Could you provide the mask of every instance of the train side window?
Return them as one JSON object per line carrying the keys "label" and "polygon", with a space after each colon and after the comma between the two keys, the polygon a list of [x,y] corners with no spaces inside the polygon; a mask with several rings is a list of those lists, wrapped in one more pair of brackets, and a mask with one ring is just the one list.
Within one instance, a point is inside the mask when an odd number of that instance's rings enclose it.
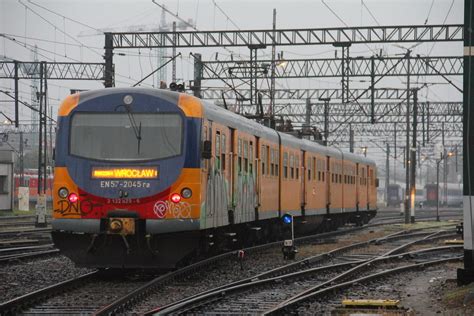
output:
{"label": "train side window", "polygon": [[262,175],[264,175],[266,174],[265,170],[266,172],[266,160],[265,156],[266,154],[265,145],[262,145],[261,148],[261,159],[262,171]]}
{"label": "train side window", "polygon": [[240,139],[238,139],[238,172],[242,172],[242,140]]}
{"label": "train side window", "polygon": [[309,157],[307,161],[308,176],[307,174],[308,181],[312,180],[311,179],[311,161],[312,161],[310,157]]}
{"label": "train side window", "polygon": [[[323,161],[323,171],[322,178],[323,182],[326,182],[325,176],[327,168],[326,170],[326,163],[327,162]],[[329,183],[329,178],[328,181]]]}
{"label": "train side window", "polygon": [[288,153],[284,153],[283,160],[283,166],[284,178],[288,178]]}
{"label": "train side window", "polygon": [[244,170],[247,174],[248,170],[248,141],[244,141],[243,144],[244,145],[243,148],[244,166]]}
{"label": "train side window", "polygon": [[318,159],[317,162],[317,178],[318,176],[317,181],[319,182],[321,181],[321,177],[322,165],[322,161]]}
{"label": "train side window", "polygon": [[271,149],[270,152],[271,155],[270,160],[270,172],[271,176],[274,176],[274,167],[275,157],[274,159],[275,154],[274,149]]}
{"label": "train side window", "polygon": [[299,177],[299,171],[300,167],[299,160],[299,156],[296,156],[295,162],[296,172],[296,178],[298,181]]}
{"label": "train side window", "polygon": [[277,160],[281,158],[279,157],[278,156],[278,149],[275,149],[275,176],[279,177],[278,176],[279,172],[278,170],[278,166],[280,165],[280,162]]}
{"label": "train side window", "polygon": [[216,131],[215,140],[215,164],[217,169],[219,169],[221,168],[220,161],[220,132],[218,131]]}
{"label": "train side window", "polygon": [[253,173],[253,163],[254,159],[253,150],[253,143],[254,142],[250,141],[249,146],[249,171],[252,175]]}
{"label": "train side window", "polygon": [[271,176],[270,175],[270,148],[267,144],[265,151],[266,149],[266,165],[267,169],[266,171],[267,175]]}
{"label": "train side window", "polygon": [[294,177],[294,158],[293,154],[290,154],[290,178],[293,179]]}
{"label": "train side window", "polygon": [[226,136],[227,135],[223,134],[221,136],[222,145],[221,146],[221,160],[222,170],[225,170],[226,166]]}

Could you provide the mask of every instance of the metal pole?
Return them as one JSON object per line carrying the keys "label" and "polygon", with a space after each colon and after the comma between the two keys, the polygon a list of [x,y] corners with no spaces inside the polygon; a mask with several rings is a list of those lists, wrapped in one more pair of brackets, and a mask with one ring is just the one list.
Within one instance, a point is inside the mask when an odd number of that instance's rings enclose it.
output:
{"label": "metal pole", "polygon": [[409,161],[410,157],[410,149],[409,151],[410,145],[410,53],[412,53],[408,49],[407,54],[407,91],[406,122],[406,148],[404,157],[406,166],[405,173],[406,178],[405,187],[405,222],[407,225],[410,221],[410,194],[409,196],[410,188],[410,180],[409,182],[410,173],[409,169],[407,165]]}
{"label": "metal pole", "polygon": [[[445,126],[443,121],[442,124],[442,128],[441,132],[442,136],[442,143],[443,153],[442,151],[443,157],[446,157],[447,151],[446,153],[445,146]],[[444,185],[446,183],[445,174],[446,164],[446,160],[444,160],[443,165],[443,181]],[[442,205],[445,205],[445,196],[444,187],[443,185],[442,196]]]}
{"label": "metal pole", "polygon": [[291,226],[292,242],[293,247],[294,245],[294,219],[293,215],[290,214],[291,218]]}
{"label": "metal pole", "polygon": [[[176,41],[177,37],[176,30],[176,22],[174,21],[172,26],[173,34],[173,42],[172,55],[175,56],[176,56]],[[176,82],[176,59],[174,59],[172,63],[172,82]]]}
{"label": "metal pole", "polygon": [[43,131],[42,130],[43,126],[42,126],[43,104],[43,100],[42,96],[43,92],[43,65],[44,65],[41,61],[40,66],[40,91],[38,96],[39,98],[39,123],[38,150],[38,177],[37,190],[38,198],[40,194],[41,196],[42,186],[41,187],[42,180],[42,153],[43,149],[42,136]]}
{"label": "metal pole", "polygon": [[441,160],[442,159],[440,159],[436,161],[437,165],[437,190],[436,194],[437,198],[436,216],[436,220],[439,221],[440,221],[439,212],[439,167]]}
{"label": "metal pole", "polygon": [[44,99],[44,112],[42,121],[43,127],[43,137],[44,141],[43,156],[43,193],[46,194],[47,188],[47,169],[48,149],[48,138],[47,133],[48,135],[47,126],[48,107],[47,104],[47,90],[48,92],[47,79],[48,73],[47,68],[47,64],[45,61],[44,66],[44,91],[42,96]]}
{"label": "metal pole", "polygon": [[374,102],[375,95],[374,97],[375,91],[375,86],[374,88],[375,82],[375,69],[374,56],[372,56],[371,59],[371,123],[374,124],[375,124],[375,100]]}
{"label": "metal pole", "polygon": [[394,123],[394,151],[393,168],[393,174],[394,178],[393,178],[396,183],[397,180],[397,171],[396,167],[397,151],[397,123]]}
{"label": "metal pole", "polygon": [[306,106],[305,119],[305,123],[304,130],[307,131],[305,130],[309,131],[311,127],[311,115],[312,109],[311,100],[310,98],[306,98]]}
{"label": "metal pole", "polygon": [[19,147],[20,155],[19,160],[20,158],[19,164],[20,182],[20,186],[24,186],[24,147],[23,141],[24,143],[23,137],[23,133],[24,132],[20,131],[20,143]]}
{"label": "metal pole", "polygon": [[352,128],[352,124],[350,122],[349,124],[349,134],[350,140],[349,138],[350,145],[349,143],[350,148],[350,152],[353,153],[354,151],[354,132]]}
{"label": "metal pole", "polygon": [[105,62],[104,83],[104,87],[113,87],[114,85],[114,76],[113,55],[113,48],[114,50],[113,41],[113,35],[110,33],[105,33],[105,51],[104,58]]}
{"label": "metal pole", "polygon": [[386,172],[385,191],[385,200],[388,205],[388,188],[390,180],[389,170],[390,166],[389,159],[390,151],[390,147],[388,141],[386,144]]}
{"label": "metal pole", "polygon": [[324,139],[323,143],[326,147],[328,142],[329,126],[329,104],[330,98],[320,98],[317,100],[324,102],[324,126]]}
{"label": "metal pole", "polygon": [[446,207],[447,205],[447,182],[448,160],[445,158],[449,156],[446,149],[444,149],[444,157],[445,157],[443,164],[443,202]]}
{"label": "metal pole", "polygon": [[474,3],[470,0],[464,0],[464,34],[463,87],[463,164],[463,178],[464,182],[463,189],[463,213],[464,255],[464,267],[457,270],[457,277],[458,283],[464,284],[468,284],[474,281],[474,253],[473,249],[474,243],[474,219],[473,200],[474,176],[473,172],[474,168],[474,161],[473,148],[471,147],[474,136],[474,126],[473,122],[474,114],[474,105],[473,101],[474,85],[473,75],[474,65],[474,34],[472,31],[474,28]]}
{"label": "metal pole", "polygon": [[254,100],[253,83],[253,70],[254,66],[253,59],[253,51],[252,47],[249,47],[250,51],[250,104],[253,104]]}
{"label": "metal pole", "polygon": [[271,77],[270,98],[270,107],[268,113],[270,117],[270,122],[273,121],[273,114],[275,103],[275,85],[276,63],[275,59],[276,51],[276,47],[275,43],[276,39],[276,10],[274,7],[273,12],[273,29],[272,50],[272,54],[271,73]]}
{"label": "metal pole", "polygon": [[18,76],[18,63],[15,59],[14,64],[14,86],[15,92],[14,90],[15,98],[15,127],[18,128],[19,126],[19,97]]}
{"label": "metal pole", "polygon": [[410,219],[411,223],[415,223],[415,213],[416,181],[416,157],[417,151],[416,153],[417,137],[417,104],[418,100],[417,95],[418,90],[414,89],[413,92],[413,126],[412,143],[412,147],[410,151],[411,155],[410,164],[410,169],[411,173],[410,177],[411,187],[410,195],[411,205],[411,213]]}
{"label": "metal pole", "polygon": [[195,54],[194,57],[194,78],[193,93],[195,97],[201,98],[201,91],[202,83],[203,69],[202,58],[201,54]]}

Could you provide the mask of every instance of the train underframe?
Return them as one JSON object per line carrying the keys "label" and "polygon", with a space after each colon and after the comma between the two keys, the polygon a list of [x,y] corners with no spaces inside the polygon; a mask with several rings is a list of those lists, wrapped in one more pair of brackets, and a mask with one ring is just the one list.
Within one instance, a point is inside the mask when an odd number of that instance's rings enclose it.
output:
{"label": "train underframe", "polygon": [[[290,225],[283,224],[279,218],[275,218],[242,224],[232,225],[211,229],[161,234],[147,234],[145,228],[145,220],[135,219],[135,233],[130,235],[108,233],[106,227],[109,219],[103,219],[100,233],[77,233],[55,230],[52,233],[53,240],[57,248],[79,266],[95,268],[124,268],[139,269],[146,268],[169,270],[198,260],[214,254],[268,242],[287,239],[291,239]],[[376,210],[370,211],[341,213],[321,215],[294,217],[295,236],[301,236],[309,234],[334,230],[348,223],[353,223],[359,225],[367,223],[376,215]]]}

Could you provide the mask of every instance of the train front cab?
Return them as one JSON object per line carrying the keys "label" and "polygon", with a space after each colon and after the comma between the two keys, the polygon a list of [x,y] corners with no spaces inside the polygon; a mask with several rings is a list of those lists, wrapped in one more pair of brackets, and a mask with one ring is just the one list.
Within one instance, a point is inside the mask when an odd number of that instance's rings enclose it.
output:
{"label": "train front cab", "polygon": [[[159,92],[150,94],[124,89],[107,89],[99,91],[69,96],[59,109],[55,176],[53,192],[53,239],[56,246],[79,266],[129,268],[173,268],[175,264],[195,249],[199,240],[198,235],[201,199],[200,148],[200,133],[202,117],[202,109],[199,100],[187,95]],[[132,99],[131,113],[121,105],[128,94]],[[169,148],[170,154],[163,157],[153,155],[166,150],[149,149],[158,146]],[[170,128],[166,137],[159,135],[167,132],[156,128],[156,124]],[[135,136],[138,127],[141,139]],[[94,155],[96,149],[100,154]]]}

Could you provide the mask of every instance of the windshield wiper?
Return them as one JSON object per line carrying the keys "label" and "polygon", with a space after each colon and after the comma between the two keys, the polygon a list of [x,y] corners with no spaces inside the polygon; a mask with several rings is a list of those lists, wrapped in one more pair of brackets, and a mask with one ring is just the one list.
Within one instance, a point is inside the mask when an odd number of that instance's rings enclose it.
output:
{"label": "windshield wiper", "polygon": [[140,150],[141,140],[142,139],[141,134],[141,120],[138,127],[137,125],[133,114],[131,110],[130,105],[124,104],[125,108],[126,108],[129,119],[130,122],[137,140],[137,152],[138,156],[140,154]]}

